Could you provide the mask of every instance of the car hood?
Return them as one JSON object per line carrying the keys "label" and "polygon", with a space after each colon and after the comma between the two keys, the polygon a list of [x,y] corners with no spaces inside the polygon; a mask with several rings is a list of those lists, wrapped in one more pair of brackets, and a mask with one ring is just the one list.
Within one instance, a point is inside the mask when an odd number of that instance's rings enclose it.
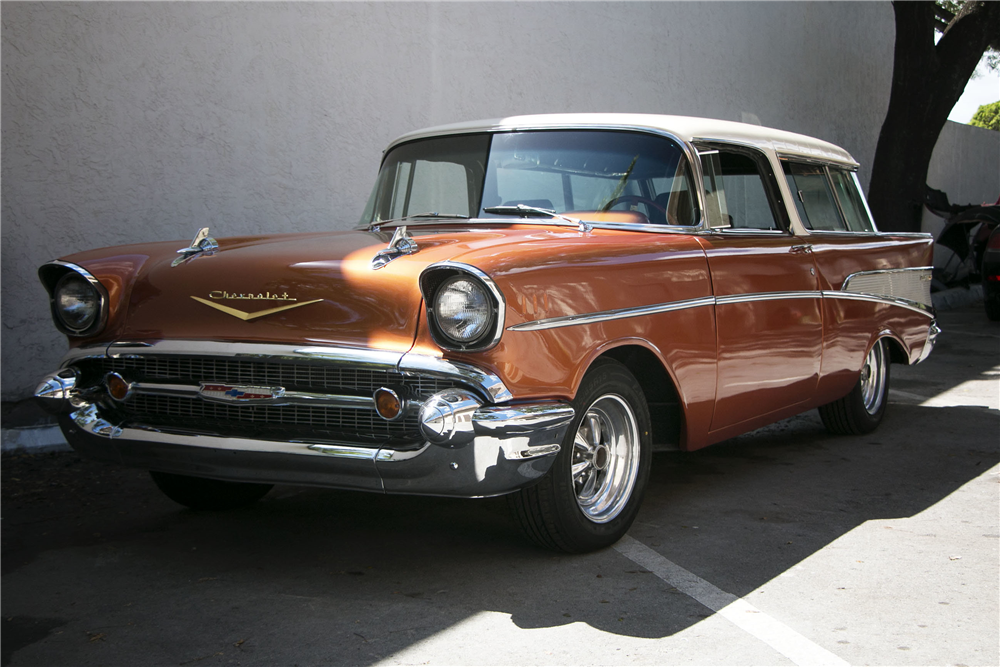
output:
{"label": "car hood", "polygon": [[202,253],[175,265],[184,242],[161,242],[91,251],[63,258],[88,270],[106,287],[110,298],[110,323],[98,339],[76,343],[124,341],[138,342],[170,339],[327,344],[405,351],[412,346],[420,314],[419,273],[429,264],[511,241],[508,233],[495,230],[413,231],[419,250],[414,254],[398,258],[375,271],[371,259],[388,245],[392,232],[356,231],[222,238],[215,253]]}

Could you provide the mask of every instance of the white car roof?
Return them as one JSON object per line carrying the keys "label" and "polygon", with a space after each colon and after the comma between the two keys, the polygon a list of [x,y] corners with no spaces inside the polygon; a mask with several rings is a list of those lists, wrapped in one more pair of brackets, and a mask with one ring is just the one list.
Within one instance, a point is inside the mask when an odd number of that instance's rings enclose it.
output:
{"label": "white car roof", "polygon": [[831,143],[796,133],[737,122],[682,116],[615,113],[566,113],[516,116],[443,125],[408,133],[396,139],[390,146],[415,139],[450,134],[541,129],[609,129],[644,130],[670,134],[684,142],[705,141],[718,141],[744,144],[771,150],[780,155],[790,155],[835,162],[857,167],[857,163],[847,151]]}

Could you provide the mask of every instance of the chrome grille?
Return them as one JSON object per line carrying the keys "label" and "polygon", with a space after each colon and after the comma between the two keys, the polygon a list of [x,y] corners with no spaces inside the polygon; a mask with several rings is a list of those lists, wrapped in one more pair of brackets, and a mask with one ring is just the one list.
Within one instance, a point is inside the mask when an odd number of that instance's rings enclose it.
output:
{"label": "chrome grille", "polygon": [[420,376],[408,376],[393,370],[375,370],[317,363],[281,362],[193,356],[151,355],[143,357],[104,358],[87,360],[87,365],[95,366],[94,371],[101,376],[110,371],[120,372],[131,380],[191,382],[210,381],[223,383],[282,386],[290,390],[348,393],[369,396],[380,386],[405,386],[414,396],[424,397],[441,390],[455,386],[455,382]]}
{"label": "chrome grille", "polygon": [[[115,407],[125,421],[157,428],[169,428],[222,435],[265,437],[279,440],[334,441],[376,445],[389,444],[396,446],[421,442],[416,414],[392,423],[381,418],[372,409],[303,405],[271,405],[248,403],[220,403],[204,400],[199,397],[135,394]],[[457,386],[457,382],[423,376],[411,376],[392,370],[362,368],[330,363],[169,355],[150,355],[113,358],[90,358],[76,363],[87,385],[98,385],[106,373],[116,372],[132,382],[196,385],[201,382],[263,386],[283,386],[285,390],[371,397],[375,389],[386,386],[400,388],[412,399],[422,399],[436,392]]]}
{"label": "chrome grille", "polygon": [[417,420],[413,415],[396,422],[388,422],[377,416],[373,410],[291,405],[286,406],[225,404],[209,402],[196,398],[149,395],[136,395],[125,401],[124,409],[135,420],[155,426],[193,427],[198,424],[197,430],[229,435],[255,434],[270,427],[279,427],[283,439],[326,440],[348,440],[362,444],[368,442],[373,444],[419,440]]}

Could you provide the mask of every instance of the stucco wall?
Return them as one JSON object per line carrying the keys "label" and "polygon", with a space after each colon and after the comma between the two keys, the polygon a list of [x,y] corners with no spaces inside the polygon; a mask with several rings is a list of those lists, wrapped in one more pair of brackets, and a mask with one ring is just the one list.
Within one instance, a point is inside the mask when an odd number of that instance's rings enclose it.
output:
{"label": "stucco wall", "polygon": [[[935,148],[928,173],[927,182],[929,186],[947,193],[950,202],[954,204],[971,204],[994,203],[1000,195],[1000,132],[948,121],[943,129]],[[945,220],[930,214],[925,208],[923,216],[923,230],[937,235],[944,226]]]}
{"label": "stucco wall", "polygon": [[885,107],[891,70],[892,11],[887,3],[583,3],[245,3],[2,3],[2,394],[6,400],[26,396],[40,375],[56,366],[66,343],[50,324],[45,295],[34,273],[44,261],[87,248],[148,240],[187,240],[203,225],[219,236],[259,232],[346,228],[357,220],[385,144],[398,134],[430,124],[522,113],[566,111],[628,111],[684,114],[738,120],[755,115],[763,124],[817,136],[842,145],[869,166]]}

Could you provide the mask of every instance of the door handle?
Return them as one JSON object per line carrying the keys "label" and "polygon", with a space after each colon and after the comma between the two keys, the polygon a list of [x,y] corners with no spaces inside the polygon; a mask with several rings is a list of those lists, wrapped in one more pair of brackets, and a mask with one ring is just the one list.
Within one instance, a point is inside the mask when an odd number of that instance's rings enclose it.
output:
{"label": "door handle", "polygon": [[800,245],[794,245],[790,247],[790,253],[812,253],[812,248],[811,244],[804,244]]}

